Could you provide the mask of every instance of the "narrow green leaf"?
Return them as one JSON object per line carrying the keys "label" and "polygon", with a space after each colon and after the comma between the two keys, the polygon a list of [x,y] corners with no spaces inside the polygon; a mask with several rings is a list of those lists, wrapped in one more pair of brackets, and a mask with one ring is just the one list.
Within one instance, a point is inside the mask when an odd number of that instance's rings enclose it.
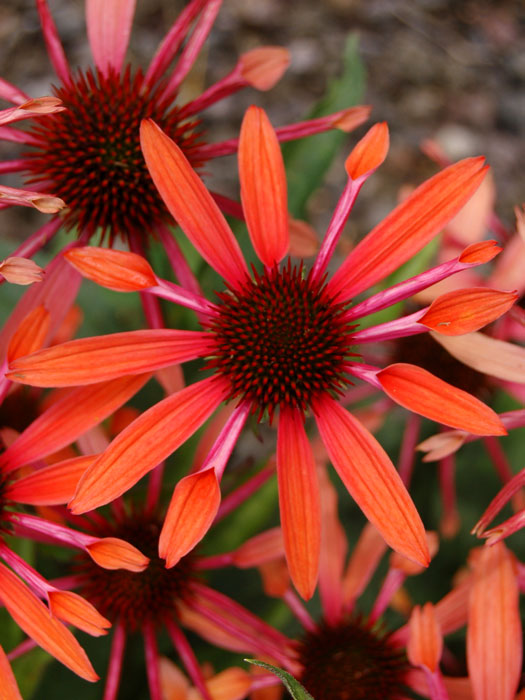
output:
{"label": "narrow green leaf", "polygon": [[295,700],[314,700],[313,696],[289,673],[280,668],[255,659],[243,659],[247,662],[254,665],[259,666],[271,672],[278,677]]}
{"label": "narrow green leaf", "polygon": [[[337,130],[328,132],[284,144],[282,149],[287,172],[289,210],[292,215],[299,218],[306,218],[306,205],[311,194],[322,184],[325,174],[347,138],[347,134]],[[347,40],[343,56],[343,70],[340,77],[331,82],[325,95],[307,116],[307,118],[316,118],[360,103],[363,99],[365,84],[365,70],[358,52],[358,36],[352,33]]]}

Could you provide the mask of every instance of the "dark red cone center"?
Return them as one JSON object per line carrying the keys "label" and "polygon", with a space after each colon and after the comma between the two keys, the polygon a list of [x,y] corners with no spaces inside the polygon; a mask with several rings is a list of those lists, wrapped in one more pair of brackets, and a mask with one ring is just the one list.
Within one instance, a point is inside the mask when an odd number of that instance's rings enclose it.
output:
{"label": "dark red cone center", "polygon": [[354,621],[350,620],[333,627],[322,625],[314,632],[306,634],[300,645],[299,658],[304,670],[299,679],[316,700],[396,700],[406,696],[405,678],[408,666],[404,653],[389,642],[387,637],[359,620]]}
{"label": "dark red cone center", "polygon": [[219,313],[210,326],[216,337],[216,352],[208,365],[227,378],[231,385],[231,398],[250,400],[261,418],[266,411],[271,418],[276,408],[281,405],[295,407],[305,412],[314,396],[327,391],[332,395],[341,394],[349,383],[345,369],[350,355],[351,334],[355,327],[346,322],[346,306],[334,302],[327,293],[324,285],[313,282],[310,276],[304,276],[302,266],[296,267],[289,262],[282,270],[274,268],[247,280],[240,288],[220,295]]}
{"label": "dark red cone center", "polygon": [[140,147],[139,132],[141,120],[149,116],[180,146],[195,167],[200,164],[193,154],[201,133],[194,131],[199,122],[180,122],[178,109],[163,97],[161,87],[149,88],[140,72],[133,76],[129,68],[122,74],[111,71],[105,76],[98,71],[79,72],[72,85],[55,89],[56,95],[63,101],[66,111],[42,119],[31,132],[39,142],[29,154],[31,176],[29,181],[43,186],[48,191],[64,200],[67,206],[64,216],[66,226],[93,234],[97,231],[112,242],[116,236],[126,237],[135,236],[146,241],[159,221],[169,221],[168,213],[148,173]]}

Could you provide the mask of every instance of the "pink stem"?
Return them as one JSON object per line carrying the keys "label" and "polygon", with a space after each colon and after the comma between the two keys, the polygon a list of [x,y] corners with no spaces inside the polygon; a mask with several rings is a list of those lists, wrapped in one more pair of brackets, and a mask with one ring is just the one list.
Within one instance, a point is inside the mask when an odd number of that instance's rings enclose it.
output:
{"label": "pink stem", "polygon": [[491,502],[478,522],[472,530],[472,534],[479,536],[483,535],[485,530],[488,525],[499,512],[512,496],[525,486],[525,469],[522,469],[519,473],[514,476],[498,493]]}
{"label": "pink stem", "polygon": [[364,181],[364,177],[356,181],[349,179],[340,197],[316,258],[312,271],[312,280],[318,280],[324,275],[327,266],[331,258],[358,194]]}
{"label": "pink stem", "polygon": [[[482,438],[488,453],[504,485],[507,483],[515,476],[510,466],[500,442],[494,435]],[[516,492],[513,497],[513,507],[515,511],[521,510],[524,506],[523,499],[520,493]]]}
{"label": "pink stem", "polygon": [[117,696],[124,654],[126,639],[126,635],[123,622],[119,621],[114,627],[113,638],[111,646],[110,657],[106,678],[106,682],[104,690],[103,700],[115,700]]}
{"label": "pink stem", "polygon": [[163,696],[161,690],[159,670],[159,657],[157,643],[152,623],[147,621],[142,630],[144,638],[145,657],[149,691],[151,700],[162,700]]}
{"label": "pink stem", "polygon": [[162,488],[163,475],[164,473],[165,462],[160,462],[152,471],[149,477],[147,494],[145,508],[146,513],[151,513],[155,510],[158,503]]}
{"label": "pink stem", "polygon": [[145,77],[145,84],[151,86],[162,78],[183,42],[187,35],[192,22],[204,6],[207,0],[192,0],[180,13],[166,36],[157,50],[154,57],[151,62]]}
{"label": "pink stem", "polygon": [[225,553],[206,557],[200,557],[194,561],[192,565],[195,570],[207,570],[226,567],[232,565],[233,561],[232,553]]}
{"label": "pink stem", "polygon": [[174,99],[180,85],[192,67],[211,29],[223,0],[209,0],[184,48],[181,53],[180,57],[165,89],[162,94],[162,98],[169,99]]}
{"label": "pink stem", "polygon": [[28,169],[29,161],[24,159],[17,159],[15,160],[10,160],[0,163],[0,173],[7,173],[20,172]]}
{"label": "pink stem", "polygon": [[198,281],[190,267],[181,249],[172,232],[165,226],[158,226],[158,232],[159,238],[162,243],[179,284],[184,288],[198,296],[202,297],[202,291]]}
{"label": "pink stem", "polygon": [[203,471],[213,466],[218,480],[220,481],[223,475],[228,460],[234,448],[251,409],[251,402],[245,401],[236,407],[219,434],[205,460],[198,471]]}
{"label": "pink stem", "polygon": [[428,310],[428,306],[409,315],[358,331],[352,334],[352,342],[361,343],[377,342],[387,340],[428,332],[428,328],[418,323]]}
{"label": "pink stem", "polygon": [[215,192],[209,192],[223,213],[229,216],[236,218],[241,221],[245,221],[244,213],[241,204],[235,200]]}
{"label": "pink stem", "polygon": [[40,20],[48,54],[55,71],[58,77],[65,86],[71,84],[71,77],[70,68],[68,63],[54,22],[48,7],[46,0],[37,0],[37,8],[40,16]]}
{"label": "pink stem", "polygon": [[421,422],[421,417],[416,414],[411,413],[408,417],[405,426],[398,463],[398,467],[399,473],[404,484],[408,488],[410,484],[415,458],[415,449],[419,437]]}
{"label": "pink stem", "polygon": [[168,632],[179,655],[193,683],[197,688],[206,700],[212,700],[207,688],[203,675],[196,657],[191,647],[181,629],[176,625],[174,621],[168,618],[166,621],[166,625]]}
{"label": "pink stem", "polygon": [[220,506],[214,522],[218,522],[235,509],[257,491],[269,478],[275,474],[275,466],[272,462],[272,464],[264,468],[253,477],[225,497]]}
{"label": "pink stem", "polygon": [[12,651],[7,654],[7,658],[11,661],[19,657],[35,648],[38,644],[32,639],[28,639],[16,646]]}
{"label": "pink stem", "polygon": [[203,297],[194,294],[177,285],[165,280],[157,278],[158,285],[149,288],[145,293],[152,294],[159,297],[193,310],[202,315],[208,317],[214,314],[213,305]]}
{"label": "pink stem", "polygon": [[290,588],[284,593],[283,599],[298,620],[306,631],[313,632],[317,629],[317,626],[305,607],[294,592]]}
{"label": "pink stem", "polygon": [[394,568],[390,568],[384,580],[369,617],[369,623],[372,624],[378,620],[384,612],[395,594],[403,584],[406,578],[406,574],[402,571]]}
{"label": "pink stem", "polygon": [[460,516],[457,508],[457,504],[455,484],[455,455],[449,455],[439,460],[439,478],[443,507],[443,514],[442,521],[446,523],[459,523]]}

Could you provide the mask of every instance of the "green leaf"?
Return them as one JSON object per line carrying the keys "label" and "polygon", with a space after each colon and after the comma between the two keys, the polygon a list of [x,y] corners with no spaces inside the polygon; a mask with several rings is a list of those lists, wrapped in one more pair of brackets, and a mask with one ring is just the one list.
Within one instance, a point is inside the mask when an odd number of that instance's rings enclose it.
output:
{"label": "green leaf", "polygon": [[[306,205],[310,196],[322,183],[326,172],[345,141],[347,134],[335,129],[329,132],[286,143],[282,147],[287,173],[289,210],[292,215],[299,218],[306,218]],[[365,84],[365,71],[358,53],[358,37],[354,34],[347,39],[343,56],[343,73],[329,85],[326,95],[322,98],[308,115],[308,118],[316,118],[359,104],[363,99]]]}
{"label": "green leaf", "polygon": [[314,700],[313,696],[289,673],[280,668],[255,659],[243,659],[249,663],[261,667],[271,672],[278,677],[295,700]]}

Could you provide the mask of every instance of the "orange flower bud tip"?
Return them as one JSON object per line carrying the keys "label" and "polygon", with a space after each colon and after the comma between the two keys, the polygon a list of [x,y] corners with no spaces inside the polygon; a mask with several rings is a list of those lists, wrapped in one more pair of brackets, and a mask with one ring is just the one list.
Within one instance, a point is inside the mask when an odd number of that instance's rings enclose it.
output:
{"label": "orange flower bud tip", "polygon": [[262,91],[266,91],[272,88],[280,79],[290,63],[290,55],[288,50],[282,47],[276,46],[267,46],[254,49],[243,54],[240,59],[242,77],[253,87]]}

